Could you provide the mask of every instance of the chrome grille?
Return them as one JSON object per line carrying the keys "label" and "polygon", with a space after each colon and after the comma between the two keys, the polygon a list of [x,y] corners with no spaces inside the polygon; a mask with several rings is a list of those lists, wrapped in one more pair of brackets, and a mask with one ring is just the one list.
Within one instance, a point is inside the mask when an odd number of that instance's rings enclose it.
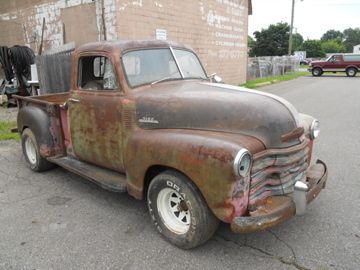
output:
{"label": "chrome grille", "polygon": [[270,196],[281,195],[291,193],[293,193],[295,181],[302,180],[306,177],[306,170],[308,167],[308,159],[309,149],[305,140],[301,145],[288,149],[272,150],[268,150],[259,154],[258,156],[255,156],[251,172],[251,180],[249,198],[249,207],[253,206]]}

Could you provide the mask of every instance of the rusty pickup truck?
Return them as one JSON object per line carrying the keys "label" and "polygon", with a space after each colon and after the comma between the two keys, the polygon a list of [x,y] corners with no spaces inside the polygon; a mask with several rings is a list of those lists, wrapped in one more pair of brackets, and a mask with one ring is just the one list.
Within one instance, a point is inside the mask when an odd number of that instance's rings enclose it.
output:
{"label": "rusty pickup truck", "polygon": [[220,221],[230,224],[231,230],[238,233],[258,231],[274,226],[296,214],[303,214],[307,206],[325,186],[327,178],[327,166],[312,155],[314,142],[319,133],[319,122],[311,116],[301,114],[286,100],[273,95],[220,83],[218,76],[208,76],[196,54],[189,48],[177,43],[162,41],[115,41],[92,43],[81,46],[73,52],[71,89],[65,93],[30,97],[17,97],[19,111],[17,121],[24,157],[33,171],[42,171],[52,168],[55,164],[95,182],[104,188],[116,192],[127,192],[137,199],[146,199],[151,218],[157,230],[171,243],[183,249],[190,249],[205,243],[215,232]]}

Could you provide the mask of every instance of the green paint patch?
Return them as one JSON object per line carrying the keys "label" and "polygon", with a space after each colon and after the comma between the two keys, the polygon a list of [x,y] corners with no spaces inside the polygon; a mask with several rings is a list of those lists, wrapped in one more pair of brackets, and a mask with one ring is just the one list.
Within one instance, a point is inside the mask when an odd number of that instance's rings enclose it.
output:
{"label": "green paint patch", "polygon": [[297,72],[293,72],[282,75],[270,77],[256,79],[248,81],[244,84],[241,85],[242,87],[251,88],[251,89],[256,88],[263,86],[272,84],[283,81],[287,81],[299,78],[299,77],[306,76],[310,74],[308,71],[299,71]]}
{"label": "green paint patch", "polygon": [[17,126],[16,122],[12,121],[10,122],[0,121],[0,141],[7,140],[13,140],[20,141],[20,137],[18,133],[13,133],[12,134],[11,129],[18,127]]}

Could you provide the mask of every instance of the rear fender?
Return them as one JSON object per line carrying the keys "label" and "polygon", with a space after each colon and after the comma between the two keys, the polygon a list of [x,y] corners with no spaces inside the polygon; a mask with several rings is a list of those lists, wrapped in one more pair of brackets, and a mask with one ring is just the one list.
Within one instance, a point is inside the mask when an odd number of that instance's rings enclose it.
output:
{"label": "rear fender", "polygon": [[35,136],[40,149],[40,155],[44,158],[60,154],[63,154],[62,138],[61,133],[61,129],[58,116],[56,112],[51,109],[52,113],[46,111],[42,108],[35,106],[26,106],[20,108],[18,113],[17,120],[18,130],[20,134],[22,133],[25,128],[30,128]]}
{"label": "rear fender", "polygon": [[350,65],[346,67],[345,70],[349,69],[350,68],[356,68],[354,69],[359,70],[359,67],[355,65]]}

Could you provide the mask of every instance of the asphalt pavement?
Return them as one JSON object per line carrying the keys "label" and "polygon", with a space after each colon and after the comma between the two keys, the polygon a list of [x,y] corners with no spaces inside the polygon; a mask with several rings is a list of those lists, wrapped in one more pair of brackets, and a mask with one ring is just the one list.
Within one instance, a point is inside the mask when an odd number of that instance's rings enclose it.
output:
{"label": "asphalt pavement", "polygon": [[26,167],[19,143],[12,141],[0,142],[0,269],[135,269],[328,269],[360,269],[360,139],[360,77],[350,78],[339,76],[326,76],[318,78],[306,77],[261,88],[261,90],[279,95],[290,101],[301,112],[315,116],[321,123],[321,133],[316,143],[315,151],[317,156],[324,160],[329,168],[329,177],[327,187],[309,207],[305,216],[295,217],[276,227],[263,232],[242,235],[232,234],[227,224],[222,224],[212,239],[204,245],[194,250],[184,251],[173,246],[161,238],[152,224],[146,208],[145,202],[136,200],[126,194],[111,193],[59,167],[44,173],[35,173]]}

